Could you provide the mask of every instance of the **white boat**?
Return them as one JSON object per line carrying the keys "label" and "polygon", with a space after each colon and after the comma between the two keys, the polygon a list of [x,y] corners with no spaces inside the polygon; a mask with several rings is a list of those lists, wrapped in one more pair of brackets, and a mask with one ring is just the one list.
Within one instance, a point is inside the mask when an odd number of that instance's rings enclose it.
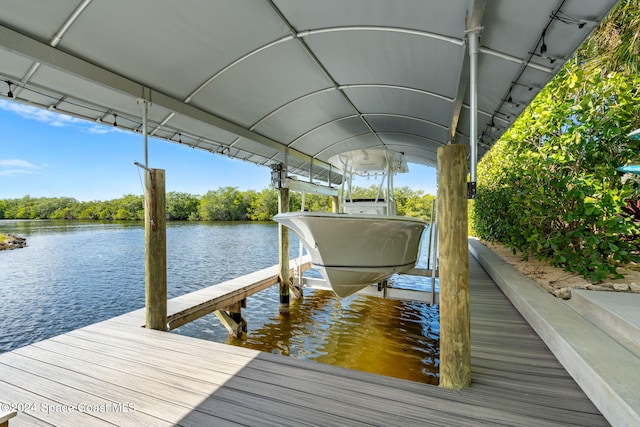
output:
{"label": "white boat", "polygon": [[274,219],[294,231],[303,242],[309,253],[313,267],[319,271],[338,296],[346,297],[369,285],[383,281],[395,273],[406,271],[414,267],[418,257],[420,241],[426,223],[420,219],[391,215],[303,212],[293,212],[275,215]]}
{"label": "white boat", "polygon": [[[338,296],[346,297],[372,284],[379,283],[394,274],[414,268],[417,261],[422,234],[427,224],[421,219],[395,215],[395,203],[393,199],[392,174],[407,169],[399,154],[381,150],[358,150],[354,152],[344,153],[329,160],[348,174],[376,174],[387,179],[386,197],[377,197],[371,200],[353,200],[349,189],[342,206],[342,213],[304,212],[283,213],[275,216],[274,220],[289,228],[297,234],[309,253],[313,267],[319,271]],[[381,184],[379,196],[383,193]]]}

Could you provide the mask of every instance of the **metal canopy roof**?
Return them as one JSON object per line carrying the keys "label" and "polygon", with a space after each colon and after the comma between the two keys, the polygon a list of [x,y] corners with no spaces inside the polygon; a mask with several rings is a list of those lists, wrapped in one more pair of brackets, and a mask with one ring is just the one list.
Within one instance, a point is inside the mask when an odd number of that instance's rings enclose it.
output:
{"label": "metal canopy roof", "polygon": [[[286,159],[290,172],[327,182],[329,175],[328,158],[348,150],[383,147],[404,153],[408,162],[436,166],[436,148],[449,142],[469,144],[469,64],[466,33],[481,28],[478,61],[478,157],[482,156],[567,60],[615,4],[614,0],[241,0],[0,0],[0,79],[10,82],[14,100],[139,132],[142,120],[141,98],[148,101],[148,129],[151,136],[268,166]],[[9,95],[8,84],[0,82],[0,96]],[[341,175],[333,168],[330,180],[338,183]]]}

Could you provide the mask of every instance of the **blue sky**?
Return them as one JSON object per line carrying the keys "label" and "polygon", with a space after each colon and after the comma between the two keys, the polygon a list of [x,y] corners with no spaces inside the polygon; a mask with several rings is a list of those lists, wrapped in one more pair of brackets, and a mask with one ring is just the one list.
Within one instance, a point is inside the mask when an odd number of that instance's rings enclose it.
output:
{"label": "blue sky", "polygon": [[[28,195],[35,197],[71,197],[82,201],[115,199],[127,194],[143,194],[142,173],[133,163],[144,163],[143,143],[141,135],[6,100],[0,100],[0,199],[19,198]],[[262,190],[270,185],[270,169],[241,161],[149,137],[149,167],[166,169],[166,190],[186,192],[200,195],[220,187],[231,186],[244,190]],[[436,176],[434,168],[410,163],[410,173],[397,175],[394,180],[395,187],[405,186],[436,195]],[[355,184],[367,186],[374,183],[365,182]]]}

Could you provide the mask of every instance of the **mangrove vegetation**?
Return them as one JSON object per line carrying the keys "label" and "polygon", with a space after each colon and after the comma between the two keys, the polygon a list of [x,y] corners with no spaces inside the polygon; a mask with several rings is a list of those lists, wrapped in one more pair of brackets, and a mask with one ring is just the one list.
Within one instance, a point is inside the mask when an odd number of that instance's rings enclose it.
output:
{"label": "mangrove vegetation", "polygon": [[595,281],[618,276],[618,266],[640,261],[638,253],[640,207],[639,201],[640,189],[638,175],[624,175],[615,168],[638,159],[640,144],[626,136],[640,126],[640,76],[638,65],[640,50],[640,2],[628,0],[620,2],[610,16],[550,83],[544,88],[513,125],[483,158],[478,167],[477,198],[474,203],[471,223],[477,236],[487,240],[500,242],[528,257],[534,256]]}
{"label": "mangrove vegetation", "polygon": [[[182,192],[171,191],[166,194],[166,212],[168,220],[217,221],[270,221],[278,212],[277,191],[270,188],[259,191],[250,190],[242,191],[234,187],[227,186],[212,190],[201,196]],[[105,201],[81,201],[67,197],[41,197],[37,198],[26,196],[21,198],[0,200],[0,219],[54,219],[77,220],[142,220],[144,216],[144,196],[129,194],[117,199]],[[429,219],[431,214],[431,205],[435,197],[406,187],[395,188],[395,196],[399,214]],[[326,196],[307,194],[305,198],[305,211],[331,211],[331,198]],[[354,188],[353,198],[375,198],[377,191],[376,185],[368,188]],[[301,210],[302,194],[292,192],[290,198],[290,210]]]}

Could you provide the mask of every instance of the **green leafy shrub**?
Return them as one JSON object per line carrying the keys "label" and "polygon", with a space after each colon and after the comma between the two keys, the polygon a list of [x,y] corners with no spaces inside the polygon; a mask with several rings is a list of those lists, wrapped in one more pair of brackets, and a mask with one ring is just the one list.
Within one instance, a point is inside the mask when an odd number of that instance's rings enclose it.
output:
{"label": "green leafy shrub", "polygon": [[640,77],[634,73],[611,72],[605,75],[600,68],[584,68],[575,62],[566,66],[561,74],[543,90],[512,127],[479,163],[477,198],[471,220],[477,236],[492,241],[499,241],[514,249],[522,252],[525,258],[534,255],[597,282],[610,276],[620,277],[616,267],[640,259],[637,252],[637,224],[622,210],[637,189],[636,179],[624,182],[615,168],[637,155],[637,145],[625,136],[640,124]]}

